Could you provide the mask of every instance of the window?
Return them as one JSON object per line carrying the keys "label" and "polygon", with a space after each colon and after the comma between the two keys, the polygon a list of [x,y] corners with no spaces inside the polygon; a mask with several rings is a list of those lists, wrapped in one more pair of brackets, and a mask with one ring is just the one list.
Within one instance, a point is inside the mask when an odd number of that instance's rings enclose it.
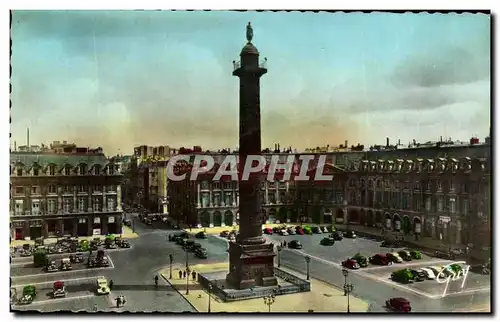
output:
{"label": "window", "polygon": [[85,198],[79,198],[78,203],[78,208],[79,212],[85,212]]}
{"label": "window", "polygon": [[15,203],[15,214],[16,216],[23,215],[24,209],[23,205],[23,201],[21,200],[16,200]]}
{"label": "window", "polygon": [[463,208],[463,213],[464,215],[468,215],[469,211],[469,201],[468,199],[464,199],[463,201],[463,205],[462,210]]}
{"label": "window", "polygon": [[[287,199],[286,193],[284,191],[280,191],[279,194],[279,199],[280,203],[287,203],[288,200]],[[328,198],[327,200],[329,200]]]}
{"label": "window", "polygon": [[116,192],[116,186],[112,185],[108,186],[108,192]]}
{"label": "window", "polygon": [[454,214],[456,211],[455,198],[449,198],[448,208],[450,212]]}
{"label": "window", "polygon": [[233,193],[226,193],[225,196],[225,205],[228,206],[232,206],[233,201],[232,194]]}
{"label": "window", "polygon": [[79,185],[78,188],[78,192],[81,193],[85,193],[86,191],[86,186],[84,185]]}
{"label": "window", "polygon": [[72,201],[71,199],[67,198],[65,198],[63,204],[63,209],[64,213],[71,213],[72,209],[71,205]]}
{"label": "window", "polygon": [[18,195],[23,195],[24,193],[24,187],[15,187],[15,194]]}
{"label": "window", "polygon": [[108,200],[107,198],[107,210],[110,211],[114,211],[115,209],[115,200],[113,198],[109,198]]}
{"label": "window", "polygon": [[33,171],[33,176],[39,176],[39,169],[38,168],[34,168]]}
{"label": "window", "polygon": [[79,175],[86,175],[87,173],[87,166],[85,164],[81,164],[79,167]]}
{"label": "window", "polygon": [[52,176],[56,175],[55,174],[55,166],[53,165],[49,165],[49,174]]}
{"label": "window", "polygon": [[39,200],[32,200],[32,204],[31,202],[32,208],[32,215],[39,215],[40,213],[40,204]]}
{"label": "window", "polygon": [[213,196],[213,202],[214,206],[220,206],[221,201],[220,194],[218,193],[214,193]]}
{"label": "window", "polygon": [[101,190],[101,186],[99,185],[95,185],[94,188],[94,192],[100,192]]}
{"label": "window", "polygon": [[108,173],[109,175],[113,175],[115,174],[115,170],[113,165],[109,165],[108,168]]}
{"label": "window", "polygon": [[431,197],[429,196],[428,195],[425,199],[425,210],[428,212],[432,211],[431,210]]}
{"label": "window", "polygon": [[395,187],[396,189],[400,189],[400,182],[401,181],[397,180],[395,182]]}
{"label": "window", "polygon": [[209,189],[209,183],[206,181],[202,181],[201,184],[201,189],[205,190],[208,189]]}
{"label": "window", "polygon": [[99,165],[95,165],[94,168],[94,174],[96,175],[100,175],[101,170],[101,166]]}
{"label": "window", "polygon": [[48,193],[51,194],[56,194],[57,188],[56,190],[56,186],[52,185],[49,185],[48,188]]}
{"label": "window", "polygon": [[228,183],[224,183],[224,189],[226,190],[230,190],[232,189],[232,185],[231,182],[226,182]]}
{"label": "window", "polygon": [[64,188],[64,192],[67,193],[71,193],[72,191],[72,189],[70,185],[65,185]]}
{"label": "window", "polygon": [[213,184],[213,189],[215,190],[220,189],[220,183],[217,182]]}
{"label": "window", "polygon": [[415,190],[420,190],[420,181],[416,181],[415,183],[415,187],[414,185]]}
{"label": "window", "polygon": [[443,202],[443,198],[442,196],[438,196],[437,199],[437,210],[438,212],[442,212],[444,207]]}
{"label": "window", "polygon": [[48,201],[48,208],[47,210],[49,214],[54,214],[56,211],[56,200],[50,199]]}
{"label": "window", "polygon": [[436,180],[436,187],[438,191],[442,190],[442,182],[440,180]]}
{"label": "window", "polygon": [[23,175],[23,171],[22,168],[18,168],[17,170],[16,168],[16,175],[18,176],[22,176]]}
{"label": "window", "polygon": [[97,198],[99,197],[95,198],[94,197],[93,204],[93,208],[94,212],[100,212],[101,210],[101,198]]}
{"label": "window", "polygon": [[452,179],[449,183],[449,190],[453,192],[455,191],[455,183]]}
{"label": "window", "polygon": [[209,195],[208,193],[203,193],[202,196],[202,207],[204,208],[209,207],[210,204]]}
{"label": "window", "polygon": [[31,191],[31,193],[35,195],[40,193],[40,187],[36,186],[32,186]]}
{"label": "window", "polygon": [[274,192],[270,192],[269,194],[268,192],[268,200],[270,204],[275,204],[276,202],[276,197]]}
{"label": "window", "polygon": [[64,170],[64,174],[68,176],[71,174],[71,168],[69,166],[65,166]]}

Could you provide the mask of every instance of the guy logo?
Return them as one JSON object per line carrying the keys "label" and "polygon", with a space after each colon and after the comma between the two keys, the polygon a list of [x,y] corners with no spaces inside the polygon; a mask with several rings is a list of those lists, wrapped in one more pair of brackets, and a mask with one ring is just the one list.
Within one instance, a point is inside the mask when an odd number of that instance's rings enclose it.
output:
{"label": "guy logo", "polygon": [[[442,297],[445,297],[450,281],[456,281],[463,277],[461,288],[462,289],[464,288],[468,275],[470,269],[470,265],[467,265],[465,261],[454,262],[450,263],[443,267],[436,277],[436,282],[440,284],[446,283],[446,285],[442,295]],[[463,268],[460,271],[456,272],[450,267],[453,265],[459,265]]]}

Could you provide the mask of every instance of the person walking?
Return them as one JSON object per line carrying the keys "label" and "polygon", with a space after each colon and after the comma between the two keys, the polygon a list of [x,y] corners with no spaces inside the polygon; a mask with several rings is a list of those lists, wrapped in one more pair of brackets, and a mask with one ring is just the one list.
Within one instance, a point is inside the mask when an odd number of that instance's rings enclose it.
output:
{"label": "person walking", "polygon": [[185,271],[183,271],[183,277],[186,278],[187,276],[187,272]]}
{"label": "person walking", "polygon": [[283,243],[285,248],[286,246],[287,248],[287,242],[285,241]]}
{"label": "person walking", "polygon": [[179,275],[179,279],[182,279],[182,274],[183,276],[182,271],[183,270],[179,270],[178,275]]}
{"label": "person walking", "polygon": [[116,299],[116,307],[119,308],[121,304],[121,298],[119,295]]}
{"label": "person walking", "polygon": [[109,285],[110,290],[114,289],[113,288],[113,284],[114,286],[113,280],[110,280]]}
{"label": "person walking", "polygon": [[191,275],[192,275],[192,280],[195,281],[196,280],[196,276],[197,274],[194,270]]}

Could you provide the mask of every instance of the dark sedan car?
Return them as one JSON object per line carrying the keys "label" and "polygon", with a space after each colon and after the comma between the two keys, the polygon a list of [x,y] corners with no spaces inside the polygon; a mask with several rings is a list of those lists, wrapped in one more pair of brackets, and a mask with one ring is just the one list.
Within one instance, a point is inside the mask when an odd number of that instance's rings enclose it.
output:
{"label": "dark sedan car", "polygon": [[315,226],[311,227],[311,230],[313,234],[321,234],[322,232],[319,227]]}
{"label": "dark sedan car", "polygon": [[344,237],[349,238],[355,238],[357,237],[355,232],[353,231],[348,231],[343,233]]}
{"label": "dark sedan car", "polygon": [[326,237],[328,238],[324,238],[320,241],[320,245],[327,246],[331,246],[335,244],[335,240],[332,238],[330,238]]}
{"label": "dark sedan car", "polygon": [[295,249],[302,249],[302,243],[301,245],[300,241],[296,240],[294,240],[290,241],[287,245],[288,245],[288,248]]}
{"label": "dark sedan car", "polygon": [[334,232],[329,235],[330,238],[332,238],[337,241],[341,241],[343,238],[343,236],[341,232],[337,231]]}
{"label": "dark sedan car", "polygon": [[195,236],[195,238],[203,239],[207,239],[208,237],[206,233],[202,231],[200,232],[198,232]]}

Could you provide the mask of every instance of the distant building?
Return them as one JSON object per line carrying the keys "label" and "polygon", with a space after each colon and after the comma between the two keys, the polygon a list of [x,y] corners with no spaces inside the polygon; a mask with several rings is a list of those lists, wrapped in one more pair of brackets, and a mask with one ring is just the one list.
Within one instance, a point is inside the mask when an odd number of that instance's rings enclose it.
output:
{"label": "distant building", "polygon": [[122,176],[118,165],[107,159],[100,149],[79,148],[75,145],[66,143],[62,145],[54,144],[51,148],[41,151],[31,149],[27,152],[14,151],[10,153],[10,176],[11,184],[10,203],[11,239],[22,239],[42,237],[104,235],[108,233],[121,233],[121,184]]}

